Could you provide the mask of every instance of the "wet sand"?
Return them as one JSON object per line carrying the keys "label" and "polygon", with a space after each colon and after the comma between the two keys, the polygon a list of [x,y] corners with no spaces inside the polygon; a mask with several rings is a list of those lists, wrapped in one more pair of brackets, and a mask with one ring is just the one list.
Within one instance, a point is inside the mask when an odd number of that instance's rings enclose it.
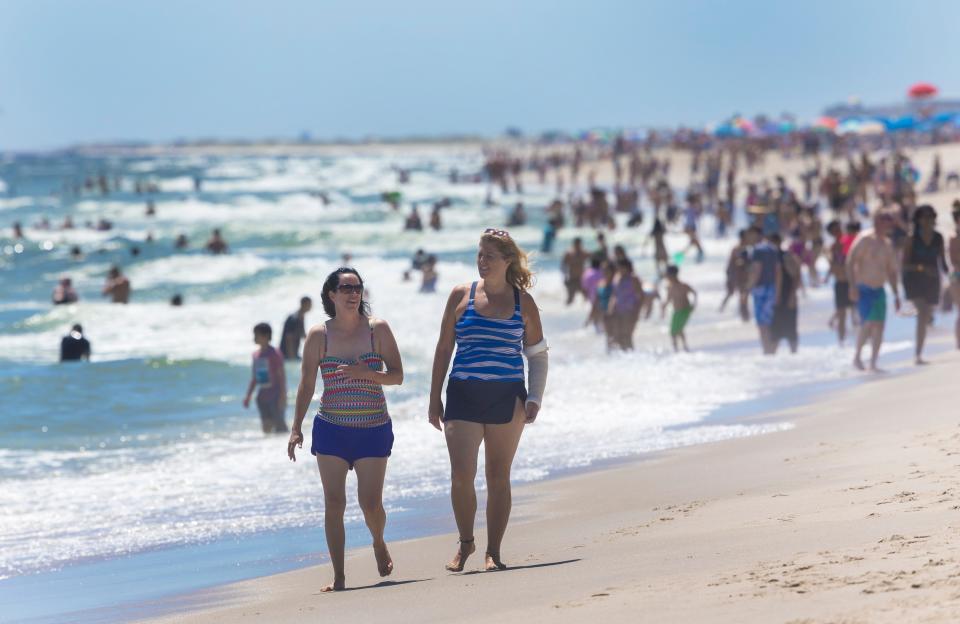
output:
{"label": "wet sand", "polygon": [[[594,618],[615,622],[953,622],[960,618],[960,470],[960,417],[954,399],[960,356],[951,349],[931,358],[934,364],[920,369],[905,365],[888,374],[784,412],[762,416],[796,423],[791,431],[685,448],[607,469],[516,488],[514,518],[502,550],[508,571],[481,573],[482,555],[473,555],[464,574],[451,574],[442,569],[457,547],[455,534],[392,544],[396,570],[386,582],[378,577],[370,548],[350,553],[347,562],[349,591],[322,595],[318,589],[331,579],[326,565],[227,586],[160,605],[179,610],[155,622],[293,622],[318,616],[328,621],[490,621],[578,621]],[[482,530],[478,532],[478,551],[484,550]]]}

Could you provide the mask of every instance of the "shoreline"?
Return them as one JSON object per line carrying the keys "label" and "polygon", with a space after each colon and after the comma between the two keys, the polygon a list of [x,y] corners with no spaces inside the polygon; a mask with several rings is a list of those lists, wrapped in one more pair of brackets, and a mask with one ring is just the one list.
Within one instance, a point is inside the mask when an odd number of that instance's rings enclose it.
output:
{"label": "shoreline", "polygon": [[[789,621],[802,617],[837,616],[855,602],[818,603],[812,595],[850,595],[848,585],[806,580],[807,570],[832,566],[858,568],[859,555],[807,565],[781,564],[794,587],[758,580],[765,549],[779,552],[797,531],[790,526],[807,517],[811,525],[826,521],[817,505],[844,512],[834,528],[846,537],[833,542],[836,549],[860,543],[848,538],[860,522],[874,518],[881,505],[915,501],[918,495],[894,478],[860,488],[861,475],[833,474],[824,480],[833,482],[824,493],[816,458],[831,456],[842,466],[873,474],[898,457],[873,452],[865,465],[848,461],[866,446],[889,445],[901,425],[885,406],[896,399],[909,401],[911,386],[920,386],[942,400],[913,424],[934,429],[933,438],[957,426],[949,418],[949,385],[942,381],[957,373],[960,357],[954,351],[937,349],[932,366],[921,369],[898,363],[895,374],[839,388],[806,402],[761,415],[764,419],[796,425],[775,435],[756,435],[659,451],[516,487],[515,510],[505,545],[514,574],[473,574],[483,557],[475,555],[462,575],[443,572],[442,563],[452,554],[456,536],[445,534],[391,543],[398,575],[384,581],[376,577],[367,548],[353,549],[347,553],[348,582],[355,590],[324,597],[316,593],[329,574],[328,566],[315,566],[155,601],[151,622],[294,621],[308,612],[332,613],[355,606],[401,622],[453,616],[472,587],[501,587],[492,615],[570,620],[595,612],[615,621],[633,621],[633,609],[658,604],[657,621],[753,621],[754,607],[761,606],[767,615],[754,621]],[[667,605],[671,584],[643,586],[643,577],[650,570],[667,570],[693,592],[707,592],[689,605]],[[911,516],[899,513],[876,525],[890,524],[889,534],[859,546],[907,541]],[[670,559],[661,538],[678,548],[686,544],[691,560],[710,560],[709,569],[695,571]],[[836,486],[850,481],[844,492],[890,490],[890,501],[842,501]],[[801,556],[817,558],[823,549],[810,542],[815,526],[804,526]],[[871,613],[889,592],[873,589],[860,595]],[[867,429],[877,411],[851,409],[864,401],[879,410],[882,426]],[[535,586],[518,592],[507,577],[521,575]],[[735,538],[731,544],[714,537],[716,521]],[[376,588],[389,593],[371,607],[367,590]],[[773,455],[785,455],[767,471],[753,469],[753,464],[770,463]],[[860,518],[847,513],[846,505],[872,508]],[[947,516],[960,501],[944,493],[955,504],[927,515]],[[765,516],[769,506],[791,508],[774,518]],[[794,611],[779,613],[777,606],[788,595]],[[704,599],[724,616],[704,616]],[[762,536],[751,536],[750,526],[763,527]],[[854,413],[841,421],[829,418],[849,411]],[[752,594],[740,585],[758,584]],[[884,577],[886,573],[867,571],[866,576]],[[150,617],[142,610],[126,617]],[[722,594],[734,585],[740,594]],[[914,570],[909,576],[923,575],[928,570]],[[610,566],[627,577],[609,574]],[[427,596],[443,596],[432,605]],[[717,557],[716,548],[733,560]],[[761,414],[744,415],[754,422]],[[750,571],[729,573],[738,566]]]}

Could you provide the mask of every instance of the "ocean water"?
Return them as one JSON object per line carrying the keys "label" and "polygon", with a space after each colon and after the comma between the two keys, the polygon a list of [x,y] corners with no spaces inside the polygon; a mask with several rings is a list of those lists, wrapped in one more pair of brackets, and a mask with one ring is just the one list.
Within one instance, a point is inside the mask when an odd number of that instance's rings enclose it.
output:
{"label": "ocean water", "polygon": [[[367,283],[374,314],[390,322],[404,358],[405,384],[386,390],[397,436],[384,492],[392,539],[454,528],[445,506],[448,470],[443,437],[425,422],[431,360],[446,295],[454,284],[476,280],[473,258],[479,233],[487,226],[503,226],[509,205],[522,198],[531,216],[530,224],[511,231],[528,250],[538,248],[550,190],[534,188],[487,208],[485,184],[450,184],[448,171],[478,171],[482,162],[478,153],[439,148],[410,155],[371,152],[322,157],[204,156],[98,157],[69,154],[8,158],[0,168],[0,338],[0,612],[11,618],[53,618],[69,610],[100,609],[90,620],[111,619],[106,607],[314,562],[323,551],[321,491],[315,464],[306,450],[295,465],[285,457],[286,437],[262,436],[255,408],[243,410],[255,322],[270,321],[276,336],[303,294],[316,302],[307,324],[323,322],[318,293],[323,280],[347,252]],[[585,304],[566,307],[557,259],[573,236],[592,232],[562,229],[554,254],[536,254],[538,301],[551,351],[549,384],[541,417],[524,435],[513,475],[521,483],[668,448],[783,430],[789,423],[737,423],[735,407],[801,386],[849,379],[849,354],[825,339],[802,350],[785,365],[772,365],[753,344],[674,355],[659,315],[640,324],[635,353],[607,354],[602,339],[584,325]],[[707,236],[707,262],[683,264],[684,277],[699,289],[703,303],[691,322],[721,334],[741,325],[731,314],[717,314],[729,241]],[[419,246],[440,256],[438,293],[420,294],[417,283],[401,280]],[[58,342],[73,322],[81,322],[94,348],[92,363],[58,365]],[[442,233],[401,231],[410,202],[420,202],[425,223],[431,202],[450,196]],[[129,306],[110,305],[99,295],[106,272],[114,262],[123,266],[135,289]],[[621,227],[607,237],[626,246],[647,282],[653,266],[645,232]],[[107,195],[63,193],[63,185],[100,172],[122,179],[122,188]],[[51,307],[49,297],[60,275],[71,275],[81,297],[75,305]],[[60,583],[65,599],[54,607],[23,598],[47,583]],[[133,179],[156,181],[156,218],[145,217],[146,196],[132,193]],[[231,253],[213,258],[201,248],[214,227],[222,228]],[[366,540],[359,509],[350,502],[348,534],[353,545]],[[405,206],[397,213],[380,201],[380,192],[402,190]],[[82,227],[85,220],[113,220],[114,230],[102,233]],[[830,292],[812,291],[806,305],[828,307]],[[181,564],[207,556],[225,564],[206,568]],[[177,252],[172,241],[180,232],[189,235],[191,248]],[[9,225],[23,221],[27,239],[14,241]],[[288,363],[290,405],[300,372]],[[398,186],[395,166],[411,169],[410,183]],[[150,570],[184,570],[161,583]],[[671,249],[682,248],[686,239],[678,232],[667,237]],[[79,227],[61,231],[57,227],[69,213]],[[184,307],[167,304],[174,292],[184,294]],[[70,259],[73,244],[84,249],[83,261]],[[44,215],[54,224],[50,231],[34,226]],[[195,174],[204,178],[202,192],[192,190]],[[141,581],[116,584],[124,573]],[[326,192],[332,202],[324,207],[317,192]],[[909,348],[902,339],[887,350]],[[88,574],[91,565],[111,573]]]}

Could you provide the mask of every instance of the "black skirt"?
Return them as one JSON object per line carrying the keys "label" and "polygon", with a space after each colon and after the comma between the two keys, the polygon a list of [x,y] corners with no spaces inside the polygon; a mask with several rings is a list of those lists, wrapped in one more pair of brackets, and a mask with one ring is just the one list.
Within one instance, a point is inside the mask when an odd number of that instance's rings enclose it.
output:
{"label": "black skirt", "polygon": [[798,342],[798,311],[796,307],[791,308],[785,305],[777,305],[774,311],[773,319],[771,327],[772,336],[775,342],[778,342],[785,339],[792,343]]}
{"label": "black skirt", "polygon": [[527,391],[523,381],[492,381],[449,379],[446,391],[446,402],[443,421],[462,420],[485,424],[507,424],[513,419],[517,398],[523,404],[527,397]]}
{"label": "black skirt", "polygon": [[924,301],[931,305],[938,305],[940,301],[941,289],[939,272],[934,270],[917,271],[905,270],[903,274],[903,284],[906,298],[911,301],[915,301],[919,300]]}

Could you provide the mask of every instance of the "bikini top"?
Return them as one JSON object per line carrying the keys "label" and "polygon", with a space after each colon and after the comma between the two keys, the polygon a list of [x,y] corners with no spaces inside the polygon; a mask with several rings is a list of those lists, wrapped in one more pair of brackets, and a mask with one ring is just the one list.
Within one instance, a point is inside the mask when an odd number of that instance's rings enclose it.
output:
{"label": "bikini top", "polygon": [[[346,427],[363,428],[375,427],[388,423],[390,419],[382,386],[376,382],[365,380],[351,380],[335,372],[338,366],[344,364],[363,363],[373,370],[383,371],[384,363],[382,356],[375,351],[372,325],[370,331],[371,350],[358,356],[356,360],[350,360],[324,355],[319,363],[324,388],[317,417],[330,423]],[[329,348],[330,333],[326,332],[326,341]]]}

